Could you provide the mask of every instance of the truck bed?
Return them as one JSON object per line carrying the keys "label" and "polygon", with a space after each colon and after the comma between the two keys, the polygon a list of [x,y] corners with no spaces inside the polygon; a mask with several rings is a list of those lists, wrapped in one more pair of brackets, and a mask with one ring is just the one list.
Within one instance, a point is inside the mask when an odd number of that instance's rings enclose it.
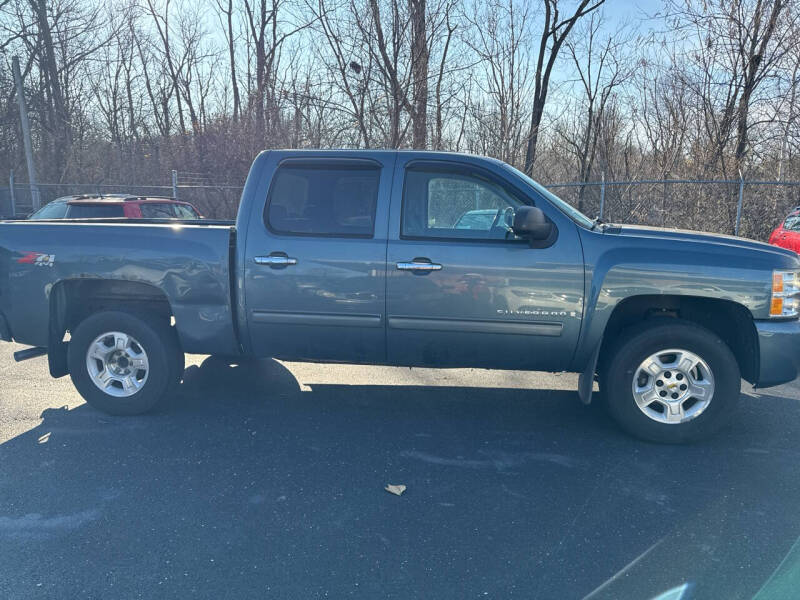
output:
{"label": "truck bed", "polygon": [[231,260],[236,231],[233,222],[204,220],[193,222],[161,220],[88,219],[49,221],[0,221],[0,312],[8,323],[12,323],[11,332],[17,342],[38,346],[48,346],[51,300],[59,286],[92,280],[133,282],[164,296],[169,303],[185,352],[202,352],[214,347],[218,352],[237,353],[239,346],[235,331]]}

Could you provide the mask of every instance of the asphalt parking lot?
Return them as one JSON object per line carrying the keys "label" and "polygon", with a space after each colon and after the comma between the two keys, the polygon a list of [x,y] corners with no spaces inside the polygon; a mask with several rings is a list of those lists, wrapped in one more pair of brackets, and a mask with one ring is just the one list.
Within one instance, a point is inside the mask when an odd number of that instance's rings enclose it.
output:
{"label": "asphalt parking lot", "polygon": [[[744,393],[742,406],[731,428],[709,442],[679,448],[638,442],[619,432],[601,413],[577,403],[574,376],[458,370],[449,371],[278,363],[268,360],[234,366],[209,357],[189,357],[183,383],[175,397],[155,415],[130,418],[107,417],[84,404],[67,379],[49,380],[43,358],[16,365],[10,358],[14,345],[2,344],[0,355],[0,598],[461,598],[678,598],[743,598],[784,598],[800,589],[800,468],[800,386]],[[382,490],[387,483],[409,486],[401,498]]]}

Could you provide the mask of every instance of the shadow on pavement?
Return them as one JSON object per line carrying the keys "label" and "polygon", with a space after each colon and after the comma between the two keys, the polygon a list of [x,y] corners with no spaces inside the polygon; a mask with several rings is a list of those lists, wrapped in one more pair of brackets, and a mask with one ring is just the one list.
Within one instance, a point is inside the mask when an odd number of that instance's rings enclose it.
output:
{"label": "shadow on pavement", "polygon": [[[213,358],[187,370],[175,399],[158,414],[132,418],[109,418],[84,405],[74,410],[45,410],[42,425],[0,446],[0,598],[73,597],[340,598],[581,598],[649,598],[686,583],[686,597],[751,598],[769,578],[800,534],[800,483],[796,442],[800,434],[800,413],[795,401],[777,397],[746,397],[733,427],[708,443],[679,447],[645,444],[622,435],[603,415],[580,406],[572,392],[438,387],[315,385],[303,391],[289,371],[275,361],[257,361],[234,366]],[[382,491],[387,482],[409,486],[402,498]]]}

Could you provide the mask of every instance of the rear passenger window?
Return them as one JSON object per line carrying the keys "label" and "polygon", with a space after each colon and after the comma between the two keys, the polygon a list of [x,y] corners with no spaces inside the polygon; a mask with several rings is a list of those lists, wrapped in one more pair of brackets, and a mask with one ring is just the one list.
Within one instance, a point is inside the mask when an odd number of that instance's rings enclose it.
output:
{"label": "rear passenger window", "polygon": [[200,219],[198,215],[189,205],[176,204],[174,207],[176,214],[179,219],[190,220],[195,220]]}
{"label": "rear passenger window", "polygon": [[173,205],[166,203],[141,203],[140,207],[142,218],[149,219],[168,219],[175,218],[175,214],[173,210]]}
{"label": "rear passenger window", "polygon": [[110,218],[124,217],[124,210],[122,205],[118,204],[89,204],[85,205],[77,204],[70,204],[67,213],[66,217],[70,219]]}
{"label": "rear passenger window", "polygon": [[299,235],[369,237],[373,235],[380,171],[377,166],[358,164],[348,165],[344,163],[328,164],[322,163],[318,165],[286,165],[278,168],[273,181],[267,205],[266,221],[269,228],[275,232]]}

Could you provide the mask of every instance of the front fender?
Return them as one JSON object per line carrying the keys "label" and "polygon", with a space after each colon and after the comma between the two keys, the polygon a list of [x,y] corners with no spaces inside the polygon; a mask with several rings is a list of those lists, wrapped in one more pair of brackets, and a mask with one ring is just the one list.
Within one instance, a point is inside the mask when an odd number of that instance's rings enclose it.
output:
{"label": "front fender", "polygon": [[611,316],[620,302],[639,296],[671,296],[726,300],[745,307],[753,318],[765,318],[768,314],[771,291],[771,274],[774,267],[774,257],[757,252],[733,250],[722,251],[711,244],[680,242],[650,238],[641,240],[583,231],[582,235],[586,260],[586,303],[582,330],[572,370],[582,371],[600,344]]}

